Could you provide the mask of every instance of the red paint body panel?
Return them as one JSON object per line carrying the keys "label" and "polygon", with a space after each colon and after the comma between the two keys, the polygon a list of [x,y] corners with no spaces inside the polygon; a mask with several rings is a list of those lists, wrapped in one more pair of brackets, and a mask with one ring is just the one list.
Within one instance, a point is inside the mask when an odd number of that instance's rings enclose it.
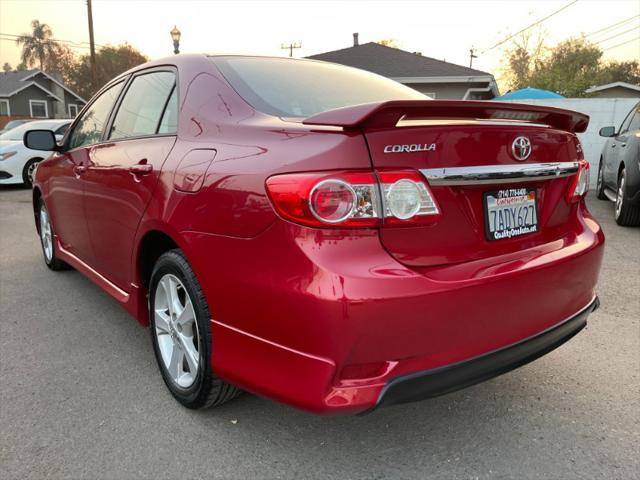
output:
{"label": "red paint body panel", "polygon": [[[428,106],[414,102],[349,108],[321,114],[306,122],[363,127],[363,131],[285,121],[256,111],[237,95],[207,57],[183,55],[149,65],[175,65],[178,72],[179,118],[177,135],[106,142],[49,158],[37,170],[35,187],[49,208],[62,258],[96,282],[143,324],[148,324],[145,283],[140,266],[141,246],[149,233],[162,232],[183,250],[203,288],[212,316],[213,368],[219,376],[247,390],[317,413],[358,413],[374,407],[384,386],[394,378],[468,359],[530,337],[574,315],[593,299],[604,246],[603,232],[582,201],[570,205],[565,198],[571,177],[535,183],[540,204],[541,232],[500,242],[484,240],[481,194],[495,186],[431,187],[443,214],[435,224],[416,228],[321,229],[299,226],[277,217],[265,191],[265,180],[275,174],[337,170],[412,169],[515,163],[506,150],[516,134],[529,134],[535,148],[528,163],[576,160],[576,139],[570,131],[579,129],[585,119],[578,114],[526,106],[555,127],[478,125],[393,128],[383,116],[406,108],[421,114]],[[436,151],[383,155],[385,144],[436,143]],[[479,116],[494,107],[455,101],[451,111],[445,102],[433,102],[433,108]],[[153,166],[147,175],[134,175],[128,168],[144,159]],[[495,108],[518,111],[517,107],[501,105]],[[78,175],[75,166],[88,167]]]}
{"label": "red paint body panel", "polygon": [[[384,229],[381,234],[384,245],[399,261],[409,265],[420,266],[439,265],[474,260],[529,248],[561,238],[573,230],[568,220],[575,217],[575,205],[570,205],[563,199],[573,177],[567,177],[550,180],[525,182],[495,186],[486,185],[460,186],[431,186],[443,212],[436,225],[419,229]],[[472,167],[486,165],[521,165],[551,162],[570,162],[578,159],[574,134],[545,127],[479,124],[471,125],[413,127],[365,130],[375,168],[400,168],[423,169],[453,167]],[[484,224],[483,193],[493,189],[527,186],[535,188],[538,201],[538,219],[541,229],[537,233],[496,242],[485,239]],[[533,144],[532,154],[525,162],[517,162],[510,153],[511,140],[525,133]],[[419,144],[435,145],[435,150],[426,152],[411,152],[399,154],[384,153],[384,146],[391,144]]]}

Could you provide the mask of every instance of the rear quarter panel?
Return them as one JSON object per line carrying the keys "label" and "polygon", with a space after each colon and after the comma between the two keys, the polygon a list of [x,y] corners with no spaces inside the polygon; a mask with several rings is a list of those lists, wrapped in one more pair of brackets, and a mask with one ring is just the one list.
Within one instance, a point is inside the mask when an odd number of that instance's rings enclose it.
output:
{"label": "rear quarter panel", "polygon": [[[359,132],[342,132],[339,128],[319,127],[314,129],[261,114],[245,103],[218,74],[212,62],[207,60],[200,71],[181,71],[181,91],[178,140],[163,169],[156,210],[149,215],[159,217],[179,231],[197,231],[243,238],[253,237],[266,229],[276,218],[266,194],[265,181],[269,176],[279,173],[318,170],[371,168],[365,141]],[[185,156],[195,149],[215,149],[215,158],[206,168],[201,188],[195,193],[174,190],[175,170]]]}

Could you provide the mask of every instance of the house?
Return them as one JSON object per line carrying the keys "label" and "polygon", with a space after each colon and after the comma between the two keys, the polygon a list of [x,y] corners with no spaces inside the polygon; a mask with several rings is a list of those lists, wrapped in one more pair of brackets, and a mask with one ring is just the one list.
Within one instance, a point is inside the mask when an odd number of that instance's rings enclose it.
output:
{"label": "house", "polygon": [[591,97],[603,98],[640,98],[640,86],[631,84],[626,82],[619,81],[603,85],[594,86],[584,91],[591,94]]}
{"label": "house", "polygon": [[14,71],[0,73],[0,129],[10,118],[73,118],[86,103],[84,99],[67,87],[52,75],[37,69],[32,70]]}
{"label": "house", "polygon": [[357,32],[355,33],[353,46],[344,49],[313,55],[307,58],[342,64],[362,69],[385,76],[417,90],[433,98],[442,99],[455,99],[486,100],[491,99],[499,95],[496,79],[489,73],[425,56],[418,52],[413,53],[372,42],[359,45]]}

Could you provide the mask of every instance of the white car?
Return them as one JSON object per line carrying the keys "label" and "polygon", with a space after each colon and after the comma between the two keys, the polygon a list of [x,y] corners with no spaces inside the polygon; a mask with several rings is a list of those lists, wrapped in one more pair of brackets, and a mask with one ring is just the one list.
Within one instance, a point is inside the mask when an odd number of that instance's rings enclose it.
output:
{"label": "white car", "polygon": [[23,143],[24,134],[30,130],[44,129],[53,131],[57,139],[61,140],[72,120],[51,120],[31,121],[10,130],[0,135],[0,185],[21,184],[31,188],[33,174],[38,163],[49,156],[53,152],[34,150],[26,148]]}

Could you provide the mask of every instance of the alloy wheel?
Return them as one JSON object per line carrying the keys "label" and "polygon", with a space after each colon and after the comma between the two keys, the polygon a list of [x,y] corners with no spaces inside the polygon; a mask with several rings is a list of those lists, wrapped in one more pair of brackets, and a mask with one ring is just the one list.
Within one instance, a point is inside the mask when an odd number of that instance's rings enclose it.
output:
{"label": "alloy wheel", "polygon": [[29,182],[32,186],[34,179],[34,174],[38,164],[38,162],[33,162],[28,166],[27,171],[27,177],[29,181]]}
{"label": "alloy wheel", "polygon": [[194,308],[190,297],[182,281],[176,276],[172,274],[165,274],[157,284],[154,299],[153,311],[157,344],[165,367],[172,381],[181,388],[188,388],[195,382],[200,366],[200,354],[199,350],[200,338]]}
{"label": "alloy wheel", "polygon": [[616,200],[615,209],[615,215],[617,219],[621,214],[624,195],[625,181],[625,174],[623,169],[623,171],[620,178]]}
{"label": "alloy wheel", "polygon": [[40,236],[45,257],[47,262],[51,262],[53,255],[53,248],[52,231],[50,222],[46,208],[42,204],[40,211]]}
{"label": "alloy wheel", "polygon": [[600,161],[600,163],[598,171],[597,181],[596,192],[600,192],[600,191],[602,187],[603,180],[602,179],[603,172],[602,165],[602,161]]}

